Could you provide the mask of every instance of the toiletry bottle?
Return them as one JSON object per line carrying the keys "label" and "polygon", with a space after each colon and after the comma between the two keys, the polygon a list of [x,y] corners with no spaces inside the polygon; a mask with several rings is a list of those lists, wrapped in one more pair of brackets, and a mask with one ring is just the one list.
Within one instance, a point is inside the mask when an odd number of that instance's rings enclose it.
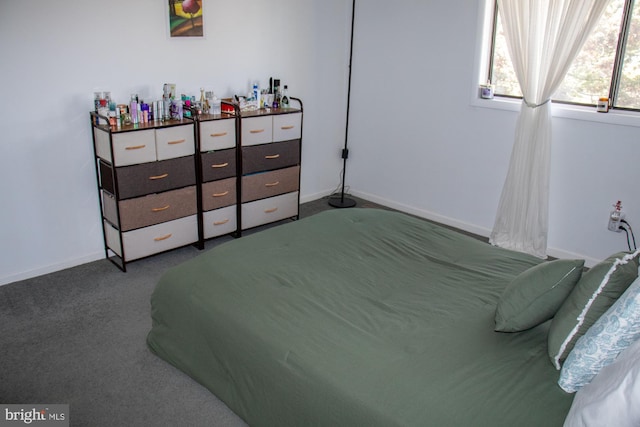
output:
{"label": "toiletry bottle", "polygon": [[97,112],[100,107],[100,100],[104,98],[103,97],[102,92],[94,92],[94,111]]}
{"label": "toiletry bottle", "polygon": [[253,83],[252,91],[252,95],[255,102],[256,102],[256,106],[260,107],[259,106],[260,102],[260,95],[259,86],[258,82],[254,82],[256,83]]}
{"label": "toiletry bottle", "polygon": [[[105,99],[101,99],[100,101],[100,105],[98,110],[98,114],[101,116],[109,118],[109,108],[106,100]],[[104,119],[100,118],[99,120],[99,124],[107,124],[110,122],[104,122]]]}
{"label": "toiletry bottle", "polygon": [[274,83],[273,94],[274,95],[273,102],[273,108],[275,109],[279,108],[280,104],[280,99],[281,95],[280,90],[280,79],[274,79]]}
{"label": "toiletry bottle", "polygon": [[280,103],[280,108],[289,108],[288,86],[289,85],[284,85],[283,87],[281,100]]}
{"label": "toiletry bottle", "polygon": [[199,105],[198,107],[199,113],[208,113],[208,107],[205,95],[205,91],[204,88],[200,88],[200,96]]}
{"label": "toiletry bottle", "polygon": [[138,124],[138,110],[137,97],[136,93],[131,95],[130,106],[130,111],[131,119],[133,124]]}
{"label": "toiletry bottle", "polygon": [[142,116],[142,122],[144,123],[148,123],[149,121],[149,116],[150,112],[149,105],[145,103],[142,103],[140,107],[141,108]]}

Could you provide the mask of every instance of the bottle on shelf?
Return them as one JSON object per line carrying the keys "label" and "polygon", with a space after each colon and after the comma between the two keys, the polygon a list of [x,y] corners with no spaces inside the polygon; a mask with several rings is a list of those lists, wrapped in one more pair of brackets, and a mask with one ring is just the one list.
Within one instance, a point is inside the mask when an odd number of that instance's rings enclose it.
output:
{"label": "bottle on shelf", "polygon": [[280,79],[274,79],[273,84],[273,97],[274,95],[272,107],[276,109],[280,107],[281,94],[280,85]]}
{"label": "bottle on shelf", "polygon": [[252,87],[252,94],[251,94],[257,108],[261,107],[260,106],[260,92],[259,83],[255,81]]}
{"label": "bottle on shelf", "polygon": [[137,94],[131,94],[130,103],[130,109],[129,109],[131,116],[131,120],[133,124],[137,124],[139,123],[138,118],[138,98]]}
{"label": "bottle on shelf", "polygon": [[200,101],[199,110],[203,113],[208,113],[209,109],[206,97],[205,96],[205,92],[204,88],[200,88]]}
{"label": "bottle on shelf", "polygon": [[280,108],[288,108],[290,105],[288,94],[288,87],[289,86],[285,85],[283,87],[281,99],[280,104]]}
{"label": "bottle on shelf", "polygon": [[100,107],[100,100],[103,99],[103,95],[102,92],[94,92],[94,111],[97,113]]}

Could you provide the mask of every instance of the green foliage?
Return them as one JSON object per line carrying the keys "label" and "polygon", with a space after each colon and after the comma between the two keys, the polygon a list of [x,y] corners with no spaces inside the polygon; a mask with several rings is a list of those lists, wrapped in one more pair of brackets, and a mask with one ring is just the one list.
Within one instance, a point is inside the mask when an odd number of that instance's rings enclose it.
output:
{"label": "green foliage", "polygon": [[[574,61],[562,84],[553,97],[555,101],[595,105],[598,99],[609,95],[613,74],[615,57],[625,0],[612,0],[597,26]],[[614,106],[626,108],[640,109],[640,2],[635,2],[624,59],[618,95]],[[492,82],[495,87],[495,94],[513,96],[522,96],[519,85],[512,66],[500,22],[498,22],[495,50],[493,60]]]}

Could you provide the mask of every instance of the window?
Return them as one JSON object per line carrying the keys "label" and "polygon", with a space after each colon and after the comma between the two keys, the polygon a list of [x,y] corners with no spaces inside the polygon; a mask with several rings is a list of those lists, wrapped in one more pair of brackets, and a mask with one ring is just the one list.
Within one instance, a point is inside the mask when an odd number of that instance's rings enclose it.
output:
{"label": "window", "polygon": [[[569,70],[562,84],[553,97],[554,102],[583,105],[595,105],[600,97],[610,98],[612,108],[636,110],[640,110],[640,3],[633,0],[611,0],[602,17]],[[510,61],[496,2],[494,16],[494,24],[488,76],[494,87],[494,93],[498,96],[523,97]]]}

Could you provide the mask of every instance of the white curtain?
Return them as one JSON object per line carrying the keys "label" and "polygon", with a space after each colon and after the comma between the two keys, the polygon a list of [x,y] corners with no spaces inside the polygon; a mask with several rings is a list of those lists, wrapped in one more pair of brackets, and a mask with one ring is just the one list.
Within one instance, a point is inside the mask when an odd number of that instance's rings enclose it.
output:
{"label": "white curtain", "polygon": [[532,254],[542,258],[547,257],[548,205],[551,134],[550,98],[562,81],[568,69],[591,31],[597,23],[609,0],[498,0],[498,7],[510,56],[523,94],[523,100],[517,124],[511,160],[502,193],[490,242],[495,245]]}

